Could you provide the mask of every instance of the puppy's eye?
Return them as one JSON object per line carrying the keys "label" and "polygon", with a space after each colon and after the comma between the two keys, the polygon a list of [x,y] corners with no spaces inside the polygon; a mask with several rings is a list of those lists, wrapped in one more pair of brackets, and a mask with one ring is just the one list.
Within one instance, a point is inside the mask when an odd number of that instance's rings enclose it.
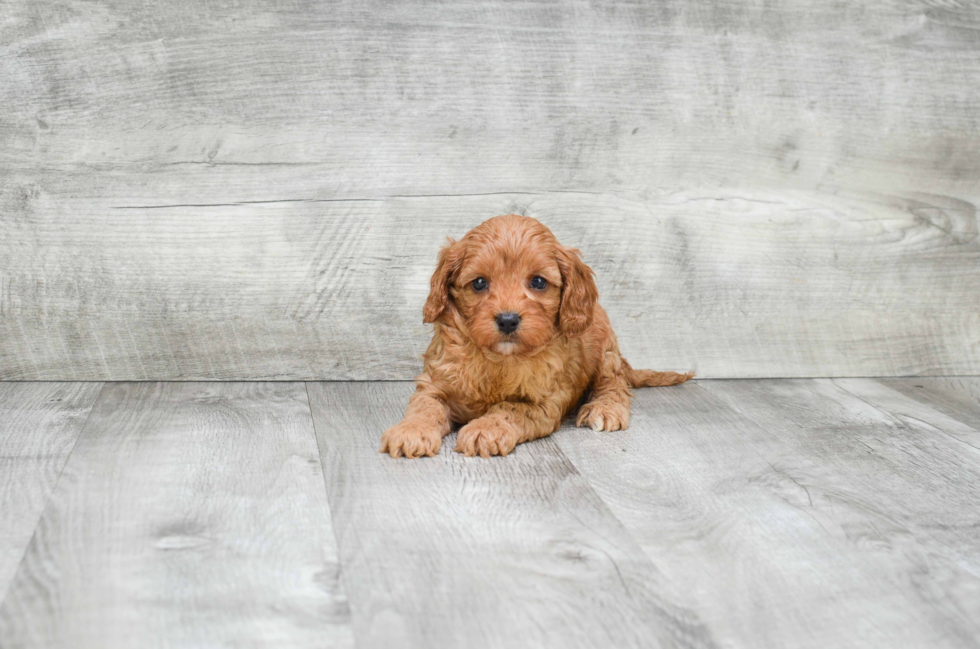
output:
{"label": "puppy's eye", "polygon": [[474,291],[478,292],[486,290],[488,285],[486,279],[481,277],[479,277],[471,282]]}
{"label": "puppy's eye", "polygon": [[531,280],[530,285],[533,289],[538,290],[544,290],[549,285],[546,279],[540,276],[534,276]]}

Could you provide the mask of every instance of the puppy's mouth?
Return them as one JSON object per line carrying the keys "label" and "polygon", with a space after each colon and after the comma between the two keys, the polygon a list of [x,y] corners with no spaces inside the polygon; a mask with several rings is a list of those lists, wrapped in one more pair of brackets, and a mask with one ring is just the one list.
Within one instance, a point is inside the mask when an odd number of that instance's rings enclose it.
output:
{"label": "puppy's mouth", "polygon": [[504,356],[508,356],[517,352],[520,346],[516,341],[503,341],[495,344],[493,348],[495,352]]}

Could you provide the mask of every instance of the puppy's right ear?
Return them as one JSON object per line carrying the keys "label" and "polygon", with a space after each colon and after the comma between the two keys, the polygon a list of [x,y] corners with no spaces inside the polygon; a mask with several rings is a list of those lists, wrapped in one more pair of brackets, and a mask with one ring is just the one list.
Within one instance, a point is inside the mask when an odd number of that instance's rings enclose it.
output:
{"label": "puppy's right ear", "polygon": [[448,237],[447,243],[439,252],[437,265],[430,281],[430,293],[423,308],[423,323],[433,323],[445,311],[449,304],[449,286],[454,275],[461,267],[465,245]]}

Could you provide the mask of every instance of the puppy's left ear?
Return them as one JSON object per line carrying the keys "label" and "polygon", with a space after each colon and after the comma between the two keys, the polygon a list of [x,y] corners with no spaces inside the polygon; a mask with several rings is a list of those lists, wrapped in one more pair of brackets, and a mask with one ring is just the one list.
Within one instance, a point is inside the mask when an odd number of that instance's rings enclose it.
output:
{"label": "puppy's left ear", "polygon": [[557,259],[562,278],[562,292],[559,313],[559,325],[564,335],[570,337],[578,336],[584,333],[592,324],[598,299],[598,292],[592,269],[583,262],[579,250],[561,247],[558,252]]}
{"label": "puppy's left ear", "polygon": [[439,252],[437,265],[430,281],[430,293],[423,307],[423,323],[433,323],[445,311],[449,304],[449,287],[453,276],[461,267],[465,246],[463,242],[457,242],[449,237],[447,243]]}

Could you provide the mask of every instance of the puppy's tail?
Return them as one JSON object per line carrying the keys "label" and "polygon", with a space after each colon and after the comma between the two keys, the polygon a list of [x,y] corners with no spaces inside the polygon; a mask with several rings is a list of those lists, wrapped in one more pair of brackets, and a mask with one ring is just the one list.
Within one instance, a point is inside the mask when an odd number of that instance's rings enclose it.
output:
{"label": "puppy's tail", "polygon": [[681,373],[671,372],[659,372],[651,370],[634,370],[626,363],[626,374],[631,386],[635,388],[642,387],[656,387],[676,385],[685,382],[694,376],[694,372]]}

